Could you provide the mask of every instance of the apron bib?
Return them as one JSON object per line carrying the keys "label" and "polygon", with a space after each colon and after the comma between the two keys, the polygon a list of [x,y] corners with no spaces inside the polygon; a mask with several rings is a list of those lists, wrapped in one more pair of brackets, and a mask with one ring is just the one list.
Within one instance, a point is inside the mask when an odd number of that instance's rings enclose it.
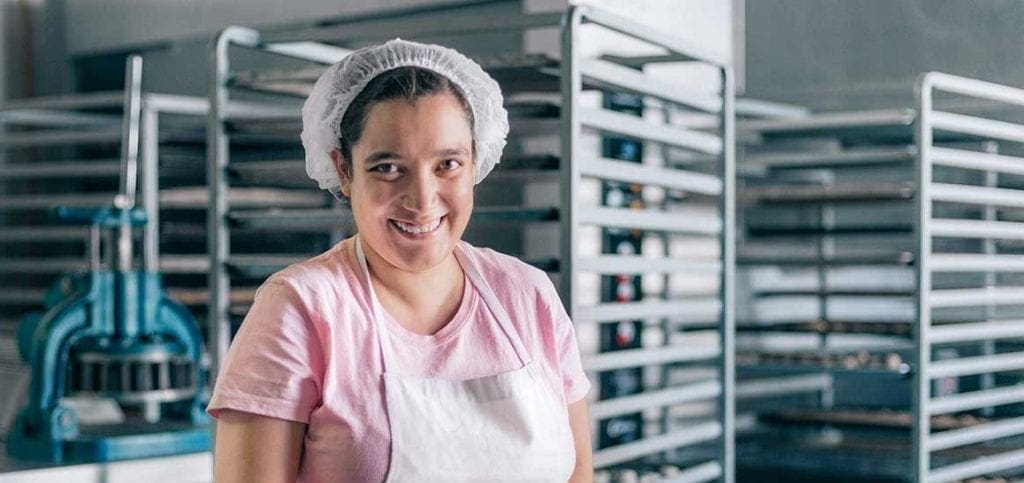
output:
{"label": "apron bib", "polygon": [[433,481],[567,481],[575,466],[574,442],[568,422],[567,408],[543,380],[538,364],[532,362],[508,315],[469,257],[464,255],[461,241],[454,254],[473,285],[504,331],[522,364],[521,368],[499,374],[464,380],[451,380],[404,376],[388,372],[388,357],[391,347],[381,316],[383,312],[372,285],[359,235],[355,239],[357,257],[367,285],[384,368],[383,380],[391,437],[390,464],[386,482]]}

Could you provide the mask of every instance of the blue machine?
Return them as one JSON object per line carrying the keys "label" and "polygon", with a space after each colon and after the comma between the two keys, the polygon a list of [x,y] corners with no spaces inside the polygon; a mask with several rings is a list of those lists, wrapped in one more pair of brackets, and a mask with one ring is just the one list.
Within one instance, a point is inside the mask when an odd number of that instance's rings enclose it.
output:
{"label": "blue machine", "polygon": [[[205,451],[210,447],[209,419],[204,412],[203,393],[206,380],[201,366],[202,340],[197,323],[186,308],[164,295],[161,275],[148,267],[133,269],[133,230],[147,223],[146,213],[134,207],[137,166],[137,124],[141,101],[141,60],[136,57],[129,59],[125,114],[125,138],[121,190],[112,207],[82,210],[59,208],[55,213],[60,220],[91,226],[90,272],[82,276],[62,278],[48,294],[44,313],[29,315],[17,329],[20,356],[32,367],[29,403],[20,412],[6,444],[13,457],[57,462],[106,461]],[[105,398],[116,401],[125,412],[125,421],[117,424],[80,425],[79,416],[61,400],[68,396]],[[100,230],[111,230],[119,243],[109,248],[106,267],[102,266],[98,247]]]}

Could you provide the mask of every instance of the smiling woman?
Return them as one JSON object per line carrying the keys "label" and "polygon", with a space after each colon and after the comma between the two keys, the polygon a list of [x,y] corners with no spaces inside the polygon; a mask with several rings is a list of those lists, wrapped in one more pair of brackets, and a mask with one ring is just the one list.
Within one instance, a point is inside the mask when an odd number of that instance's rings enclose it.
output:
{"label": "smiling woman", "polygon": [[[370,248],[368,255],[372,263],[379,255],[392,266],[415,273],[438,266],[451,256],[467,225],[473,206],[474,171],[471,124],[455,95],[448,93],[426,95],[415,100],[389,100],[376,103],[369,111],[361,138],[353,144],[350,156],[345,156],[337,150],[333,152],[339,176],[341,193],[351,201],[353,215],[360,234]],[[351,167],[345,159],[352,159]]]}
{"label": "smiling woman", "polygon": [[509,126],[499,87],[479,66],[457,52],[438,46],[396,40],[355,52],[324,72],[303,108],[303,141],[307,154],[307,171],[322,187],[350,202],[358,234],[319,256],[276,273],[262,287],[227,355],[207,412],[218,421],[215,462],[217,481],[591,481],[592,475],[590,432],[585,396],[591,386],[583,373],[572,324],[546,274],[512,257],[460,241],[473,211],[474,188],[498,162]]}

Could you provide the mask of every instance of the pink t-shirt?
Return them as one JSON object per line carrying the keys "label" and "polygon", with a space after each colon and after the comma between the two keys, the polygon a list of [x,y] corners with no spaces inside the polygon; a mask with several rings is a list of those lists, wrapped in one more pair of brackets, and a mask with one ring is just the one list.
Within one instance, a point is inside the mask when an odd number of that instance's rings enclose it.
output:
{"label": "pink t-shirt", "polygon": [[[383,481],[389,464],[390,432],[385,406],[380,348],[371,318],[370,302],[348,239],[321,255],[276,273],[258,290],[255,301],[228,352],[207,410],[214,419],[225,408],[308,424],[298,481]],[[534,363],[540,364],[551,391],[558,393],[567,404],[581,400],[591,387],[582,369],[574,329],[547,274],[514,258],[491,250],[463,245],[467,258],[472,259],[510,317]],[[407,330],[387,314],[384,322],[394,353],[388,355],[389,371],[404,375],[460,380],[510,371],[522,366],[508,338],[467,278],[462,301],[453,319],[435,335],[418,335]]]}

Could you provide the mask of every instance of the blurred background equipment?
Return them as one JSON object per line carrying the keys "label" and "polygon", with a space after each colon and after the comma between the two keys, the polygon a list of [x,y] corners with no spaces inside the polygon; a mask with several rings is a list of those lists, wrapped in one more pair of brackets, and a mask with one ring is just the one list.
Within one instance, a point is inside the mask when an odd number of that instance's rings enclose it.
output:
{"label": "blurred background equipment", "polygon": [[[0,474],[55,464],[204,451],[209,447],[205,418],[200,411],[207,390],[199,374],[207,365],[201,338],[194,316],[172,307],[195,287],[181,278],[189,272],[206,273],[204,233],[189,234],[198,244],[161,229],[162,218],[172,218],[184,210],[204,215],[205,202],[190,185],[202,185],[202,130],[205,99],[141,92],[126,104],[125,93],[140,89],[140,79],[119,68],[131,82],[124,90],[32,98],[0,104],[0,193],[0,383],[0,432],[6,436],[0,458]],[[127,218],[109,207],[118,194],[137,193],[137,202]],[[133,189],[126,191],[126,147],[134,145],[133,163],[138,165]],[[88,304],[85,323],[66,309]],[[45,414],[56,412],[70,426],[64,430]],[[118,344],[107,344],[102,335],[117,331]],[[58,206],[75,220],[62,220],[53,214]],[[16,430],[16,416],[23,410],[25,424]],[[130,234],[113,228],[130,222]],[[170,282],[168,299],[159,287]],[[92,350],[86,349],[87,338],[99,345]],[[125,277],[117,263],[129,263]],[[86,302],[71,302],[84,295]]]}
{"label": "blurred background equipment", "polygon": [[742,233],[738,259],[746,280],[738,332],[738,380],[764,381],[785,374],[824,374],[832,377],[831,389],[819,399],[802,402],[751,401],[740,410],[757,418],[756,424],[738,435],[740,473],[758,477],[870,481],[953,481],[981,476],[1008,477],[1024,463],[1023,348],[1017,340],[1024,332],[1024,290],[1020,270],[1024,160],[1020,156],[1024,133],[1024,90],[944,74],[928,73],[919,77],[915,108],[813,114],[799,119],[743,122]]}
{"label": "blurred background equipment", "polygon": [[[145,210],[136,207],[141,106],[141,57],[128,58],[121,140],[120,190],[108,207],[90,208],[57,207],[55,217],[67,223],[89,226],[89,271],[83,276],[62,278],[47,296],[45,312],[27,316],[18,328],[18,349],[32,370],[27,403],[17,417],[8,440],[7,451],[14,457],[62,462],[92,462],[196,452],[209,449],[210,435],[202,395],[206,382],[201,366],[203,346],[197,323],[184,307],[168,298],[163,291],[160,273],[146,263],[139,269],[133,268],[134,231],[148,222]],[[145,167],[146,176],[154,176],[154,166]],[[99,247],[101,238],[108,244]]]}

